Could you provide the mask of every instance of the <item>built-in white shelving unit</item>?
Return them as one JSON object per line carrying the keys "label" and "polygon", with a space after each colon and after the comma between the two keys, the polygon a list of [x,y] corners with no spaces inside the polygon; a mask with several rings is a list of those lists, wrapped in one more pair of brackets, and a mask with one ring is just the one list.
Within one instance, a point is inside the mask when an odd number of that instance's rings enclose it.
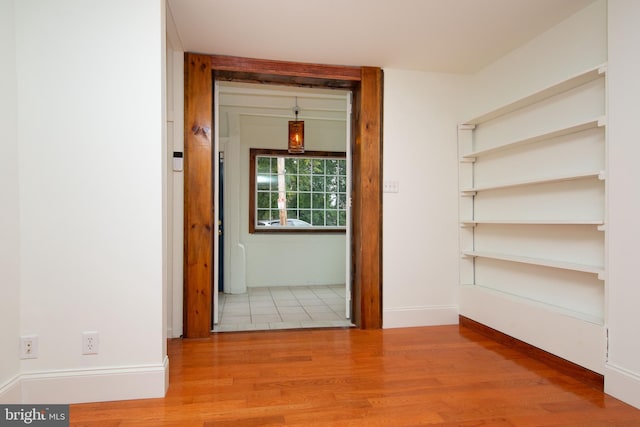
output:
{"label": "built-in white shelving unit", "polygon": [[604,316],[606,275],[605,256],[606,209],[606,66],[597,66],[458,125],[460,201],[460,314],[468,317],[597,372],[603,372],[605,345]]}

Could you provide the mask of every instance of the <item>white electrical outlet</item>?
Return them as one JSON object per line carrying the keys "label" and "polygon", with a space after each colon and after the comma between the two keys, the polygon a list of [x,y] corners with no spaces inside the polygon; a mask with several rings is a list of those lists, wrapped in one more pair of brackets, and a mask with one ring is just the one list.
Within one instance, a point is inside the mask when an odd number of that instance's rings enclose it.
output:
{"label": "white electrical outlet", "polygon": [[38,335],[26,335],[20,337],[20,359],[33,359],[38,357]]}
{"label": "white electrical outlet", "polygon": [[82,354],[87,355],[94,355],[99,353],[99,336],[98,332],[94,331],[88,331],[82,333]]}

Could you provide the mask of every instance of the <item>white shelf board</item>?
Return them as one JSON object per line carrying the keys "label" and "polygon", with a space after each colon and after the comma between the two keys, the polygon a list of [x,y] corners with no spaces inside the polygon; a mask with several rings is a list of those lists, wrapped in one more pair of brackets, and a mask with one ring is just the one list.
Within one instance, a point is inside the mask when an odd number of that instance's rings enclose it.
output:
{"label": "white shelf board", "polygon": [[498,146],[476,151],[466,154],[461,157],[461,161],[471,161],[480,156],[502,151],[526,144],[530,144],[578,132],[603,126],[606,122],[604,117],[601,117],[577,123],[539,135],[506,143]]}
{"label": "white shelf board", "polygon": [[541,101],[550,97],[575,88],[597,79],[601,77],[606,71],[606,65],[603,64],[597,67],[591,68],[562,81],[537,91],[489,112],[465,122],[468,125],[476,125],[517,110],[524,107]]}
{"label": "white shelf board", "polygon": [[585,173],[564,175],[552,177],[534,179],[497,184],[481,186],[470,188],[465,188],[461,189],[461,193],[474,193],[480,191],[484,191],[491,190],[514,187],[539,184],[558,182],[587,178],[597,177],[601,180],[604,180],[604,171],[590,171]]}
{"label": "white shelf board", "polygon": [[604,221],[600,220],[461,220],[460,223],[464,226],[474,226],[478,224],[515,225],[591,225],[600,226],[604,224]]}
{"label": "white shelf board", "polygon": [[601,267],[554,260],[543,259],[521,256],[489,252],[479,251],[463,251],[463,255],[467,256],[488,258],[505,261],[522,263],[542,266],[575,271],[596,274],[600,277],[604,274],[604,269]]}

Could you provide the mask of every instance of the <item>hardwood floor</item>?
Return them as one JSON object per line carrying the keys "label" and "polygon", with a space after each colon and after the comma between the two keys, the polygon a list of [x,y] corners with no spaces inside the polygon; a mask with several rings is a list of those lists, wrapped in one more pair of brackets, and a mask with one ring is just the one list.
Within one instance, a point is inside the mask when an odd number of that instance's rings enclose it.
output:
{"label": "hardwood floor", "polygon": [[72,405],[70,411],[72,426],[382,426],[581,426],[640,426],[640,411],[613,398],[590,386],[520,352],[461,325],[380,330],[336,329],[244,332],[217,334],[205,339],[169,340],[170,386],[166,398]]}

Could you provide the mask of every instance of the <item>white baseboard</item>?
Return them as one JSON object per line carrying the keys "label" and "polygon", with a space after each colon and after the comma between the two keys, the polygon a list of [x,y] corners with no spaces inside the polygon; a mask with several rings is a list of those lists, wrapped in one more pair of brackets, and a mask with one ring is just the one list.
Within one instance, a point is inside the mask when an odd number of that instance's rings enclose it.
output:
{"label": "white baseboard", "polygon": [[640,376],[617,366],[607,363],[605,366],[605,377],[604,392],[633,406],[640,409]]}
{"label": "white baseboard", "polygon": [[164,396],[168,387],[168,373],[169,361],[167,356],[161,365],[138,366],[123,368],[115,368],[50,372],[22,374],[16,379],[15,384],[9,384],[4,390],[0,390],[0,402],[24,404],[66,404],[152,398],[160,398]]}
{"label": "white baseboard", "polygon": [[175,334],[173,328],[167,328],[167,332],[166,337],[167,339],[180,338],[182,334],[182,330],[180,329],[174,329],[176,330]]}
{"label": "white baseboard", "polygon": [[0,404],[17,404],[21,403],[22,395],[22,390],[21,386],[20,375],[18,375],[13,378],[0,386]]}
{"label": "white baseboard", "polygon": [[458,323],[458,306],[426,306],[424,307],[411,307],[391,308],[383,309],[383,329],[392,328],[441,325],[454,324]]}

